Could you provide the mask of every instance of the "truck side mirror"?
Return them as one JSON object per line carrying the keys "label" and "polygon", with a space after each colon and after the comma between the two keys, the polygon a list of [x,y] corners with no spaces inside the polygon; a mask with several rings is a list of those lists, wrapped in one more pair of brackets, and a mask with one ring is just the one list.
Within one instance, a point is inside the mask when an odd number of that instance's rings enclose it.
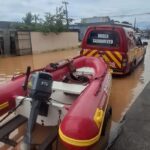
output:
{"label": "truck side mirror", "polygon": [[147,46],[148,44],[148,42],[143,42],[143,46]]}

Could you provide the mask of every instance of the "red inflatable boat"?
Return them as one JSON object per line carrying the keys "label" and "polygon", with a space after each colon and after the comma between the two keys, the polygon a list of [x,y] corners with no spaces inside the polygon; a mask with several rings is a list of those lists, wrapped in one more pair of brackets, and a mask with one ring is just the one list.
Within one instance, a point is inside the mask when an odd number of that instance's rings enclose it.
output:
{"label": "red inflatable boat", "polygon": [[[111,75],[106,64],[101,58],[87,57],[81,56],[83,57],[77,57],[70,60],[66,60],[53,64],[51,64],[41,69],[37,70],[31,72],[31,75],[37,72],[45,72],[51,75],[53,80],[52,91],[50,99],[48,113],[46,117],[39,115],[38,114],[37,123],[41,124],[44,126],[56,126],[61,118],[59,129],[59,134],[60,138],[64,144],[69,150],[78,149],[86,149],[90,147],[99,140],[101,135],[105,114],[108,104],[109,97],[111,86]],[[25,74],[13,78],[12,80],[5,84],[0,86],[0,116],[4,114],[14,108],[19,102],[21,96],[28,95],[28,91],[24,91],[22,87],[25,79]],[[21,106],[17,108],[16,113],[24,116],[28,118],[29,116],[29,109],[31,109],[31,103],[27,99]],[[58,111],[62,113],[58,117]],[[29,80],[28,86],[30,86],[30,82]]]}

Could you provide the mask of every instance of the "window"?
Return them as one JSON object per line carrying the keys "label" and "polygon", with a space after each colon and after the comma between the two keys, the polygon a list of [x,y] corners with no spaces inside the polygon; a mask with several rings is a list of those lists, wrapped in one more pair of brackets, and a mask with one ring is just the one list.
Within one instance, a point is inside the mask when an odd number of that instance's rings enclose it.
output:
{"label": "window", "polygon": [[138,46],[142,46],[142,42],[139,36],[138,38],[137,36],[136,41],[136,45]]}
{"label": "window", "polygon": [[3,35],[3,31],[0,31],[0,37],[4,36]]}
{"label": "window", "polygon": [[87,44],[91,45],[95,45],[105,47],[119,47],[120,43],[119,36],[117,32],[111,31],[102,31],[94,30],[96,31],[92,31],[89,35],[88,39],[87,40]]}

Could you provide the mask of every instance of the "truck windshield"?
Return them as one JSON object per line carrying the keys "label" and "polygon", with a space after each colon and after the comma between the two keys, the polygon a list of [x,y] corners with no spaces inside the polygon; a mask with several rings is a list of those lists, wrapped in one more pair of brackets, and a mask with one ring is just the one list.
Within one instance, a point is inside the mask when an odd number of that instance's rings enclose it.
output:
{"label": "truck windshield", "polygon": [[111,31],[106,31],[94,30],[96,31],[91,31],[89,35],[87,40],[87,44],[91,45],[95,45],[105,47],[119,47],[120,43],[119,36],[117,32]]}

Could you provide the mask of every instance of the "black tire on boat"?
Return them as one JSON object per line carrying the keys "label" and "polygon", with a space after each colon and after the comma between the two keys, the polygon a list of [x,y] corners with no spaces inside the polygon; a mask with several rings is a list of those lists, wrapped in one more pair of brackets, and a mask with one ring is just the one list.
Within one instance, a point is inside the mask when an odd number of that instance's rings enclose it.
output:
{"label": "black tire on boat", "polygon": [[110,106],[108,106],[106,110],[105,116],[103,124],[101,136],[105,136],[106,129],[110,118],[111,118],[112,114],[112,107]]}

